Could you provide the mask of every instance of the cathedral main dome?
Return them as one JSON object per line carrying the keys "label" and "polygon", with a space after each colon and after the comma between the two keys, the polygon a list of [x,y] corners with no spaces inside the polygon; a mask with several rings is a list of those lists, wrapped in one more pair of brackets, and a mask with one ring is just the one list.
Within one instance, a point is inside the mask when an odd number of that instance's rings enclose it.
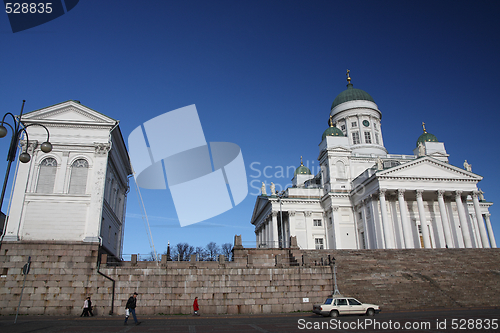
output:
{"label": "cathedral main dome", "polygon": [[353,88],[353,85],[349,82],[347,85],[347,89],[342,92],[335,98],[331,107],[331,109],[345,102],[356,100],[363,100],[370,101],[374,103],[376,103],[375,102],[371,96],[366,92],[364,90]]}

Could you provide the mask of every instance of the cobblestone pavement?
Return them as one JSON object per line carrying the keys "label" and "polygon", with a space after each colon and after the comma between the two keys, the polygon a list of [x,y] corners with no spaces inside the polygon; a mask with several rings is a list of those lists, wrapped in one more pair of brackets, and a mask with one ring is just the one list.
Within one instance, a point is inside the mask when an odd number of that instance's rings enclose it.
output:
{"label": "cobblestone pavement", "polygon": [[129,319],[128,325],[123,325],[123,318],[115,316],[81,318],[45,316],[19,316],[16,324],[14,324],[14,316],[0,316],[0,333],[41,333],[45,332],[56,333],[68,332],[72,333],[83,332],[87,333],[100,332],[173,332],[201,333],[205,332],[268,333],[276,333],[305,332],[309,331],[324,332],[428,332],[436,333],[453,332],[496,332],[500,330],[500,309],[469,309],[410,312],[403,312],[381,313],[373,317],[359,316],[345,316],[337,318],[325,318],[309,313],[302,313],[263,315],[211,315],[196,317],[184,315],[174,316],[154,316],[142,317],[138,308],[138,318],[142,323],[137,326]]}

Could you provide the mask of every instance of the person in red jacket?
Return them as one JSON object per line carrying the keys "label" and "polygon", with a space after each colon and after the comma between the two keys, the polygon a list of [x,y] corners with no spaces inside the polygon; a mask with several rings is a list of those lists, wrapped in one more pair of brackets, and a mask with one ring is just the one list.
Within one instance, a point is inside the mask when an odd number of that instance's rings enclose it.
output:
{"label": "person in red jacket", "polygon": [[198,316],[200,315],[198,313],[199,309],[197,298],[199,297],[195,297],[193,305],[194,313],[193,315]]}

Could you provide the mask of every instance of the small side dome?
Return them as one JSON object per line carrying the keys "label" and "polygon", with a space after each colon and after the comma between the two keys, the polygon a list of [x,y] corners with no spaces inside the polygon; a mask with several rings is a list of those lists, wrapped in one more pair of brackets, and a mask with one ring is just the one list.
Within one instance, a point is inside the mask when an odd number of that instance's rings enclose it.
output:
{"label": "small side dome", "polygon": [[302,174],[311,175],[311,171],[307,167],[303,165],[302,159],[302,155],[301,158],[301,165],[295,170],[294,175]]}
{"label": "small side dome", "polygon": [[422,123],[424,133],[423,131],[423,133],[418,139],[416,143],[417,148],[419,144],[419,143],[430,142],[438,142],[438,140],[436,136],[432,134],[427,132],[425,128],[425,123]]}
{"label": "small side dome", "polygon": [[343,132],[341,130],[334,126],[333,125],[332,117],[330,117],[329,122],[330,127],[324,131],[323,135],[322,136],[322,140],[324,140],[326,136],[344,136]]}

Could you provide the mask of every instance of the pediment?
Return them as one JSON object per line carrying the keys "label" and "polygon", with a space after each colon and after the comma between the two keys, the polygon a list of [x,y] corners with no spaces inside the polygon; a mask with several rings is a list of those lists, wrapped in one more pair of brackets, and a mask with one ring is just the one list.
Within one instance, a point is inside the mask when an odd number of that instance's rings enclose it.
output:
{"label": "pediment", "polygon": [[68,101],[28,113],[22,116],[23,121],[27,122],[52,123],[99,125],[114,125],[117,121],[75,101]]}
{"label": "pediment", "polygon": [[257,199],[256,204],[255,204],[251,220],[252,223],[256,222],[256,221],[259,217],[261,214],[261,213],[269,203],[269,200],[265,197],[258,196]]}
{"label": "pediment", "polygon": [[330,147],[327,149],[328,153],[342,154],[346,154],[350,155],[352,151],[351,149],[344,147],[346,146],[339,146],[341,145],[337,146]]}
{"label": "pediment", "polygon": [[449,179],[474,180],[478,181],[482,179],[482,177],[478,175],[447,163],[435,159],[427,156],[392,168],[377,172],[377,177],[400,178],[444,179]]}

